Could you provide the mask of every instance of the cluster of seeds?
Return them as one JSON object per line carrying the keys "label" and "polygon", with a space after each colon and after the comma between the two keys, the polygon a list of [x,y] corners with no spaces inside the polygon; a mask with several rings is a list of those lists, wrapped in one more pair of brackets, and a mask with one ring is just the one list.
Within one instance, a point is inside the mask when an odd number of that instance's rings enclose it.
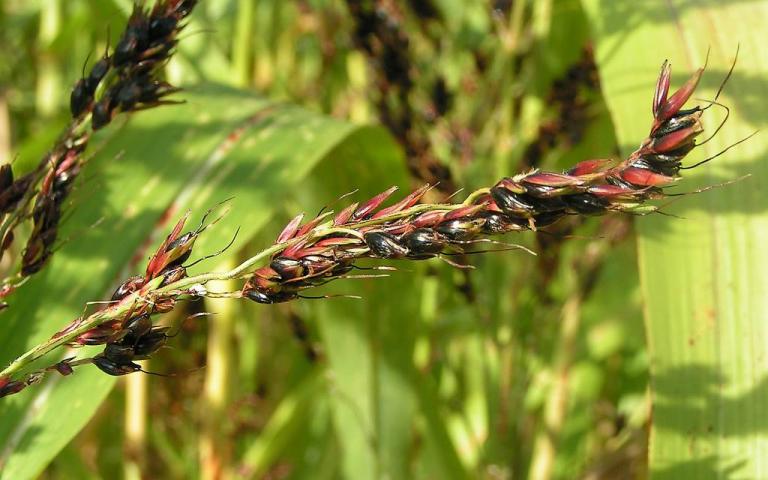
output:
{"label": "cluster of seeds", "polygon": [[41,184],[40,189],[37,194],[32,212],[33,229],[28,240],[22,256],[21,271],[21,276],[28,276],[34,274],[42,268],[53,253],[64,202],[68,197],[75,179],[80,172],[81,164],[80,157],[84,150],[87,142],[82,136],[48,153],[49,164],[57,166],[48,171]]}
{"label": "cluster of seeds", "polygon": [[122,323],[120,331],[111,337],[102,353],[92,358],[92,363],[105,373],[112,375],[122,375],[142,370],[140,366],[134,360],[148,359],[150,355],[165,345],[168,337],[167,333],[168,327],[153,326],[151,318],[148,314],[142,314],[128,319]]}
{"label": "cluster of seeds", "polygon": [[[695,139],[703,130],[700,121],[702,107],[680,110],[697,86],[702,70],[697,71],[680,90],[668,98],[670,70],[665,62],[657,86],[653,106],[654,122],[648,139],[626,161],[598,160],[583,161],[564,173],[534,171],[503,179],[492,187],[474,192],[461,206],[407,214],[429,189],[424,186],[391,207],[376,210],[395,189],[389,189],[361,205],[351,205],[335,216],[323,235],[310,235],[327,217],[322,215],[300,227],[301,215],[288,224],[277,239],[277,244],[296,239],[300,240],[274,255],[269,265],[256,270],[241,292],[243,296],[260,303],[279,303],[295,299],[304,290],[347,275],[358,258],[401,259],[417,260],[468,252],[467,247],[486,240],[489,235],[539,228],[549,225],[566,215],[592,216],[614,211],[645,213],[656,211],[658,207],[645,204],[647,200],[664,198],[663,188],[677,180],[682,158],[696,146]],[[380,223],[375,220],[404,212],[400,218]]]}
{"label": "cluster of seeds", "polygon": [[[105,345],[104,352],[90,359],[98,368],[111,375],[122,375],[142,369],[134,360],[146,359],[166,343],[168,336],[166,327],[154,326],[150,315],[169,312],[175,307],[176,299],[170,295],[151,302],[139,302],[124,315],[124,319],[107,322],[78,336],[73,345]],[[135,294],[142,296],[153,287],[161,287],[183,279],[187,276],[187,268],[184,264],[191,256],[195,241],[208,225],[205,224],[206,215],[197,229],[181,234],[188,215],[177,222],[174,228],[150,259],[144,276],[131,276],[118,286],[109,301],[116,305]],[[72,329],[78,326],[77,321],[67,328]]]}
{"label": "cluster of seeds", "polygon": [[18,393],[26,387],[39,381],[46,372],[56,372],[65,377],[73,373],[74,367],[85,364],[93,364],[106,374],[117,376],[142,371],[141,366],[133,361],[146,359],[165,345],[169,337],[167,327],[154,326],[148,313],[131,317],[120,323],[121,327],[117,331],[109,326],[99,327],[98,331],[88,337],[78,338],[79,345],[97,345],[106,344],[103,352],[92,357],[77,360],[73,357],[67,358],[45,369],[29,374],[22,380],[12,380],[7,377],[0,377],[0,397]]}
{"label": "cluster of seeds", "polygon": [[[75,347],[105,345],[104,351],[96,356],[77,360],[67,358],[45,369],[27,375],[24,380],[11,381],[8,377],[0,377],[0,397],[16,393],[39,380],[46,372],[55,371],[62,375],[70,375],[75,366],[92,363],[105,373],[117,376],[143,370],[135,361],[145,359],[165,345],[168,338],[167,327],[153,325],[152,315],[170,312],[176,304],[176,297],[171,295],[158,298],[150,302],[134,301],[133,297],[143,298],[150,290],[181,280],[187,276],[187,267],[183,264],[190,258],[196,238],[210,225],[205,223],[206,215],[197,229],[181,234],[188,215],[185,215],[177,224],[151,257],[144,275],[130,277],[118,286],[112,296],[107,309],[120,306],[122,302],[132,302],[128,311],[117,318],[106,321],[74,337],[68,344]],[[53,336],[53,340],[69,335],[84,323],[84,319],[78,318]]]}
{"label": "cluster of seeds", "polygon": [[[340,278],[350,278],[357,259],[418,260],[439,257],[454,265],[464,267],[444,258],[449,255],[471,253],[469,248],[481,242],[495,242],[489,236],[515,231],[532,230],[551,224],[566,215],[593,216],[615,211],[642,214],[659,210],[646,201],[667,197],[664,188],[678,179],[680,171],[710,161],[711,157],[691,166],[682,166],[682,160],[697,144],[694,139],[704,131],[699,120],[705,108],[681,109],[696,89],[703,70],[697,71],[682,88],[669,97],[670,69],[665,62],[657,84],[653,102],[654,121],[648,138],[625,161],[587,160],[562,173],[534,171],[502,179],[493,186],[475,191],[462,204],[418,204],[431,187],[425,185],[391,206],[380,208],[397,188],[391,188],[362,203],[354,203],[334,215],[328,211],[303,224],[303,215],[296,216],[282,231],[272,247],[228,272],[187,277],[188,260],[196,239],[207,227],[204,217],[198,229],[182,234],[186,216],[179,221],[149,261],[144,275],[129,278],[117,288],[108,307],[86,318],[77,319],[53,337],[47,351],[60,345],[105,345],[104,351],[94,357],[77,360],[68,359],[14,381],[9,374],[20,370],[23,361],[6,369],[0,377],[0,397],[16,393],[51,370],[67,376],[77,364],[92,363],[107,374],[120,375],[142,370],[135,360],[146,358],[164,345],[168,337],[166,328],[152,325],[152,315],[170,311],[181,296],[212,296],[241,297],[267,304],[285,302],[301,297],[303,291]],[[223,279],[246,279],[244,286],[236,292],[210,292],[203,286],[208,280]],[[253,264],[268,255],[270,263],[254,270]],[[28,353],[28,357],[35,360],[37,352]]]}

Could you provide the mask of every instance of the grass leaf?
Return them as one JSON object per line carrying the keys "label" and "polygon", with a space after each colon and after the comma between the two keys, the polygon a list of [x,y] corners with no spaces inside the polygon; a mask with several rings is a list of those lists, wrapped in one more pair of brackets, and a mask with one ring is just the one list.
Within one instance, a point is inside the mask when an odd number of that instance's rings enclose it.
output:
{"label": "grass leaf", "polygon": [[[697,195],[686,196],[663,210],[683,218],[655,217],[638,220],[641,282],[646,304],[646,320],[652,379],[653,417],[650,445],[650,469],[653,479],[764,478],[768,475],[768,431],[765,397],[768,380],[766,369],[768,289],[764,269],[768,262],[768,216],[764,210],[768,202],[768,137],[760,134],[708,164],[687,173],[679,188],[682,192],[750,175],[746,180]],[[710,48],[709,66],[696,97],[710,100],[725,76],[740,43],[741,49],[735,71],[719,101],[731,107],[731,119],[713,140],[695,151],[690,163],[710,156],[767,124],[761,102],[768,92],[768,61],[762,44],[756,41],[768,27],[768,5],[751,2],[696,3],[690,2],[644,2],[585,0],[597,41],[596,55],[606,95],[625,154],[648,133],[653,87],[660,63],[668,57],[673,65],[673,90],[704,62]],[[707,132],[713,132],[725,114],[715,107],[705,113]]]}

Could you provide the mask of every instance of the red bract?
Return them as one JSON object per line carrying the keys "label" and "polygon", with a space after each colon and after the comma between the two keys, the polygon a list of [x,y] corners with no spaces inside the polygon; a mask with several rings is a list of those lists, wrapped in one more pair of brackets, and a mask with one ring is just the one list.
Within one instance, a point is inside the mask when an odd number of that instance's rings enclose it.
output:
{"label": "red bract", "polygon": [[[524,186],[520,184],[520,182],[510,177],[506,177],[498,182],[496,185],[497,187],[501,187],[513,193],[517,193],[521,194],[527,192]],[[521,175],[517,177],[524,177],[524,175]]]}
{"label": "red bract", "polygon": [[568,175],[577,176],[586,176],[586,175],[599,173],[616,163],[615,161],[608,159],[596,159],[592,160],[588,160],[580,162],[566,172]]}
{"label": "red bract", "polygon": [[664,153],[675,152],[684,149],[691,149],[694,145],[694,139],[703,132],[703,128],[697,119],[701,112],[697,112],[691,115],[696,122],[690,127],[670,132],[662,137],[654,140],[649,144],[648,153]]}
{"label": "red bract", "polygon": [[584,183],[578,176],[545,172],[540,172],[525,176],[522,182],[531,185],[535,185],[553,187],[578,186]]}
{"label": "red bract", "polygon": [[445,216],[446,212],[442,211],[428,211],[430,212],[425,212],[415,217],[410,223],[416,228],[418,228],[438,223]]}
{"label": "red bract", "polygon": [[305,215],[302,213],[293,218],[280,233],[277,238],[276,243],[282,243],[287,241],[295,236],[302,221]]}
{"label": "red bract", "polygon": [[589,187],[588,192],[597,196],[615,200],[624,199],[634,199],[639,193],[637,190],[627,186],[621,186],[609,184],[597,185]]}
{"label": "red bract", "polygon": [[393,186],[369,200],[356,210],[352,216],[353,220],[365,219],[368,215],[376,209],[390,196],[399,188],[394,186]]}
{"label": "red bract", "polygon": [[346,224],[352,217],[354,213],[357,209],[359,204],[358,203],[354,203],[350,205],[337,214],[334,218],[333,223],[334,226],[338,226]]}
{"label": "red bract", "polygon": [[[681,88],[676,91],[672,96],[667,99],[666,94],[669,88],[670,76],[670,67],[666,65],[659,77],[656,96],[661,100],[654,112],[654,122],[651,131],[651,135],[655,132],[667,121],[679,113],[681,109],[691,96],[697,87],[704,70],[703,68],[698,69]],[[658,95],[659,92],[664,93],[663,97]]]}
{"label": "red bract", "polygon": [[662,107],[666,102],[670,85],[671,68],[668,61],[665,60],[661,68],[661,72],[659,76],[654,94],[652,112],[655,119],[660,118],[660,111]]}
{"label": "red bract", "polygon": [[487,206],[487,202],[483,202],[475,205],[470,205],[456,209],[451,211],[445,212],[442,218],[443,221],[472,216],[484,210]]}
{"label": "red bract", "polygon": [[177,223],[174,228],[152,257],[147,267],[145,277],[145,281],[158,277],[179,266],[188,259],[191,254],[193,246],[198,236],[207,226],[203,223],[195,230],[182,235],[181,232],[189,215],[188,211]]}
{"label": "red bract", "polygon": [[394,213],[399,212],[416,204],[426,193],[432,187],[426,184],[410,194],[400,201],[390,207],[384,208],[372,215],[371,214],[371,219],[381,218],[382,217]]}
{"label": "red bract", "polygon": [[656,187],[668,185],[674,182],[676,179],[672,177],[661,175],[646,169],[630,167],[621,171],[620,175],[623,180],[639,187]]}
{"label": "red bract", "polygon": [[297,231],[296,236],[302,236],[306,234],[312,230],[332,213],[328,212],[318,216],[304,225]]}

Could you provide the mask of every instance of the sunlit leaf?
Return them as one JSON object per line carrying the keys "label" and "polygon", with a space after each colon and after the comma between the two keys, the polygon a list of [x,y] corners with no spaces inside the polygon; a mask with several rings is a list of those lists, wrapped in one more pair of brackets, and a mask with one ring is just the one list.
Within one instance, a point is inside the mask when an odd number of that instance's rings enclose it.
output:
{"label": "sunlit leaf", "polygon": [[[650,443],[650,467],[653,478],[764,478],[768,471],[768,432],[765,405],[768,325],[765,321],[768,297],[764,268],[768,263],[768,217],[764,208],[768,203],[768,165],[766,136],[760,134],[706,165],[685,173],[686,180],[679,186],[680,192],[733,180],[748,174],[752,177],[699,195],[682,197],[663,210],[682,218],[656,216],[639,220],[639,249],[642,286],[646,304],[646,319],[652,378],[653,420]],[[731,107],[730,120],[713,140],[695,151],[691,162],[707,158],[767,124],[762,101],[768,93],[768,58],[754,33],[768,28],[768,6],[752,2],[692,3],[683,1],[651,2],[585,0],[597,39],[597,58],[605,92],[625,154],[648,133],[653,88],[660,63],[668,57],[673,65],[673,88],[680,85],[697,68],[703,65],[710,49],[709,64],[697,97],[710,100],[725,76],[740,43],[741,49],[735,71],[719,101]],[[713,108],[704,113],[707,131],[712,133],[725,114],[722,108]]]}

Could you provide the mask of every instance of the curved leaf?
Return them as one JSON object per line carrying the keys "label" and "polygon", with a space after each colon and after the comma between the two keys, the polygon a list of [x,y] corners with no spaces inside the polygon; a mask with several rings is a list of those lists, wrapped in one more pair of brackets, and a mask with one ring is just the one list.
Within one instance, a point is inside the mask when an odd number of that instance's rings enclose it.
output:
{"label": "curved leaf", "polygon": [[[764,322],[768,304],[768,283],[763,270],[768,263],[768,251],[764,248],[768,234],[768,189],[768,136],[759,135],[706,165],[688,172],[681,188],[688,192],[700,185],[713,185],[749,174],[751,178],[694,196],[688,196],[664,209],[685,219],[655,217],[639,221],[639,245],[641,280],[646,303],[646,322],[652,370],[653,420],[650,444],[650,468],[653,478],[765,478],[768,473],[768,426],[765,411],[765,395],[768,382],[768,323]],[[709,48],[712,52],[697,98],[711,98],[726,74],[739,43],[741,49],[735,71],[719,100],[732,108],[730,120],[712,141],[698,149],[692,162],[718,152],[767,124],[762,101],[768,93],[768,59],[761,44],[751,39],[763,37],[768,24],[768,5],[757,2],[645,2],[585,0],[597,39],[597,57],[605,92],[620,139],[629,151],[632,144],[647,135],[654,82],[661,62],[668,57],[673,65],[673,88],[680,85],[695,69],[703,65]],[[724,113],[713,108],[705,113],[707,132],[713,132]]]}

